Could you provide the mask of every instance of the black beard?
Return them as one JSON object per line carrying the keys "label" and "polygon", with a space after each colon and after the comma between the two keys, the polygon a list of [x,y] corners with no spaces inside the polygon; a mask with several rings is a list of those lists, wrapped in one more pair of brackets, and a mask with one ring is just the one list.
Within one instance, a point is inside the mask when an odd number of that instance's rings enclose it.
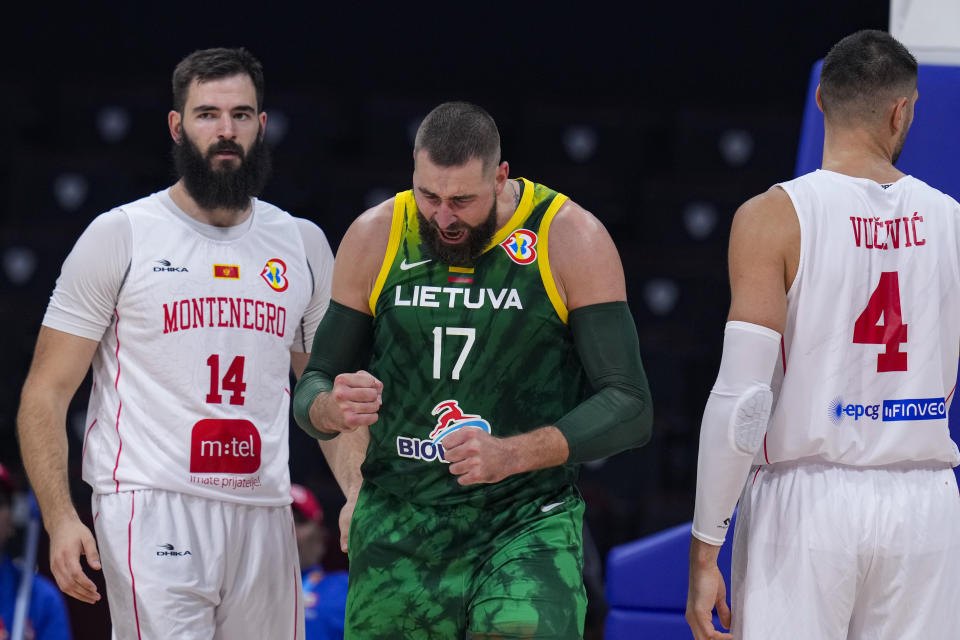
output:
{"label": "black beard", "polygon": [[474,227],[459,221],[447,228],[451,230],[464,229],[467,235],[466,241],[456,244],[450,244],[443,241],[438,228],[421,213],[417,211],[421,241],[426,247],[431,255],[440,262],[452,266],[471,266],[484,251],[497,230],[496,198],[492,207],[486,219]]}
{"label": "black beard", "polygon": [[[271,170],[271,160],[268,147],[259,135],[247,154],[240,145],[230,140],[222,140],[210,146],[205,156],[197,146],[184,132],[180,143],[174,143],[172,153],[177,176],[182,179],[186,190],[201,208],[209,210],[217,209],[242,210],[249,206],[251,198],[259,195],[265,185]],[[237,154],[239,166],[213,169],[213,157],[221,151],[231,151]]]}

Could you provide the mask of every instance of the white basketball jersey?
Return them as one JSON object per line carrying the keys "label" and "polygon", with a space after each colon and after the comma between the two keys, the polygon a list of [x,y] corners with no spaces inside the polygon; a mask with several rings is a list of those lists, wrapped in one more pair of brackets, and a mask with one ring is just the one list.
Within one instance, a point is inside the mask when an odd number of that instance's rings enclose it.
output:
{"label": "white basketball jersey", "polygon": [[960,463],[960,453],[948,433],[947,414],[956,385],[960,339],[960,204],[910,175],[888,185],[821,170],[779,185],[789,194],[799,219],[802,240],[798,273],[787,295],[788,309],[779,379],[773,385],[777,396],[763,449],[758,453],[758,464],[812,458],[843,464],[867,466],[905,462]]}
{"label": "white basketball jersey", "polygon": [[132,233],[131,261],[117,298],[113,324],[105,331],[93,360],[93,387],[87,414],[88,433],[83,456],[83,478],[99,493],[145,489],[165,489],[209,498],[258,505],[289,504],[288,443],[289,370],[291,344],[312,292],[312,278],[295,218],[269,204],[256,200],[252,222],[245,234],[225,242],[203,236],[163,205],[160,193],[121,207],[128,217]]}

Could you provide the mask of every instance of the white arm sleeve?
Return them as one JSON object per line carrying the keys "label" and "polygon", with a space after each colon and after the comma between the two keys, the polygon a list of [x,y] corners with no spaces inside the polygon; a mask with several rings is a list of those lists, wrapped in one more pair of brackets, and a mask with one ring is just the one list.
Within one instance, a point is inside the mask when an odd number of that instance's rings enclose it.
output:
{"label": "white arm sleeve", "polygon": [[726,324],[722,359],[718,376],[707,403],[702,420],[700,436],[695,511],[692,530],[693,536],[707,543],[719,546],[723,543],[732,514],[742,490],[756,452],[762,444],[770,412],[772,397],[770,384],[780,351],[781,335],[771,329],[751,323],[732,321]]}
{"label": "white arm sleeve", "polygon": [[296,331],[291,349],[293,352],[310,353],[315,332],[329,305],[331,291],[334,257],[324,233],[316,224],[304,219],[295,218],[303,241],[308,265],[313,279],[313,294]]}
{"label": "white arm sleeve", "polygon": [[64,262],[42,322],[45,326],[99,342],[106,329],[111,325],[120,289],[128,271],[132,253],[132,230],[126,213],[121,209],[114,209],[95,218],[79,238]]}

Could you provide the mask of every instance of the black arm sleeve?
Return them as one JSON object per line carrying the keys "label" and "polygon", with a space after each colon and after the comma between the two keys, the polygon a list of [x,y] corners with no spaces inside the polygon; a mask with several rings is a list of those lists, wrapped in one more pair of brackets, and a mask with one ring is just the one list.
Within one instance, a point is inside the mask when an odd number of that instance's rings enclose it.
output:
{"label": "black arm sleeve", "polygon": [[570,452],[568,463],[578,463],[604,457],[625,450],[641,446],[650,440],[653,413],[650,391],[640,355],[637,331],[627,303],[622,301],[591,305],[573,310],[569,315],[569,323],[579,355],[594,393],[554,424],[564,435],[567,440]]}
{"label": "black arm sleeve", "polygon": [[295,388],[293,399],[294,416],[297,423],[307,434],[316,439],[330,440],[338,434],[318,431],[311,422],[309,412],[315,398],[321,393],[332,389],[334,378],[341,373],[355,371],[368,366],[372,351],[373,317],[332,300],[315,333],[309,361]]}

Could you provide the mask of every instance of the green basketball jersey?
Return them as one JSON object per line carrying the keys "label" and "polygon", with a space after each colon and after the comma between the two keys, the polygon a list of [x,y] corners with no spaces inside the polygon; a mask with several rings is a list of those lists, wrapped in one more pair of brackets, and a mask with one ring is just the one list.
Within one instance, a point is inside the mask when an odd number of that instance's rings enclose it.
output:
{"label": "green basketball jersey", "polygon": [[482,428],[497,437],[512,436],[554,423],[582,400],[585,376],[566,321],[568,316],[551,274],[548,256],[550,222],[567,197],[522,178],[524,189],[518,208],[471,267],[451,267],[435,260],[421,243],[415,198],[411,190],[397,194],[386,256],[369,301],[375,317],[371,373],[384,382],[379,420],[370,428],[371,442],[363,468],[364,479],[416,504],[494,503],[501,499],[546,495],[576,479],[575,464],[516,475],[492,485],[459,486],[444,459],[443,437],[460,428]]}

